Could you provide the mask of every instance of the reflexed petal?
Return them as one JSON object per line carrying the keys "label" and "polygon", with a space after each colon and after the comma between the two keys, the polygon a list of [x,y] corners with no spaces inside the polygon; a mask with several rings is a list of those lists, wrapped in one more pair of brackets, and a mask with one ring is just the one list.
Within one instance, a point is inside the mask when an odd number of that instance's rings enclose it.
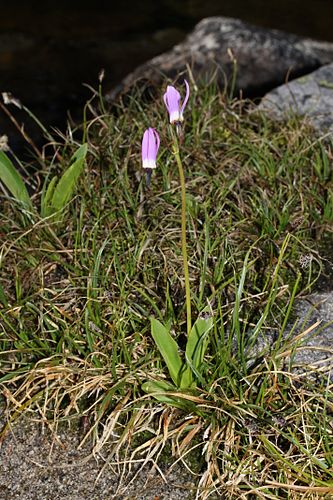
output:
{"label": "reflexed petal", "polygon": [[168,98],[167,93],[167,91],[163,96],[164,102],[168,111],[169,112],[170,112],[169,109],[168,101],[167,96]]}
{"label": "reflexed petal", "polygon": [[184,80],[186,88],[186,93],[185,98],[181,106],[181,95],[175,87],[171,86],[167,86],[167,90],[163,97],[166,106],[169,114],[170,123],[177,123],[183,121],[183,112],[187,103],[189,98],[190,90],[188,82]]}
{"label": "reflexed petal", "polygon": [[172,86],[168,86],[166,95],[167,93],[168,110],[170,114],[174,112],[179,112],[179,109],[181,97],[179,92]]}
{"label": "reflexed petal", "polygon": [[180,113],[182,115],[188,101],[190,93],[190,90],[189,85],[186,79],[184,79],[185,84],[186,88],[186,95],[181,108]]}
{"label": "reflexed petal", "polygon": [[148,157],[149,139],[149,129],[147,129],[144,133],[142,141],[142,161],[145,161]]}
{"label": "reflexed petal", "polygon": [[155,156],[157,156],[157,153],[159,149],[160,143],[160,139],[159,135],[155,129],[152,129],[155,139],[156,143],[155,146],[156,152]]}

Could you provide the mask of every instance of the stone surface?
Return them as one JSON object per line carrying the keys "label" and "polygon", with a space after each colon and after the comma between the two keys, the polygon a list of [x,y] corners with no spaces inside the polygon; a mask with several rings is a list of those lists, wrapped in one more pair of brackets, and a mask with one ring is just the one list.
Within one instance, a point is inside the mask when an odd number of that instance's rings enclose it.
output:
{"label": "stone surface", "polygon": [[333,379],[333,291],[326,293],[318,293],[312,294],[298,302],[296,308],[296,313],[300,320],[295,332],[292,336],[294,339],[297,334],[301,343],[293,359],[294,366],[307,372],[311,371],[315,373],[319,372],[328,374]]}
{"label": "stone surface", "polygon": [[[297,300],[294,306],[291,319],[285,330],[283,335],[282,348],[283,354],[282,359],[286,370],[290,370],[296,373],[300,376],[311,377],[312,379],[321,380],[323,376],[327,376],[333,381],[333,292],[314,293],[302,299]],[[269,355],[275,345],[277,332],[265,330],[263,336],[259,336],[256,344],[251,351],[251,359],[248,364],[255,363],[258,357]]]}
{"label": "stone surface", "polygon": [[140,66],[126,77],[118,87],[108,94],[108,98],[112,99],[121,91],[125,92],[139,80],[158,85],[167,77],[175,78],[180,73],[186,71],[186,65],[191,66],[195,81],[201,79],[206,81],[213,77],[222,87],[225,83],[226,78],[230,80],[233,69],[232,56],[237,60],[237,66],[236,91],[243,90],[245,95],[258,96],[279,85],[287,79],[294,78],[308,73],[323,65],[333,61],[333,44],[300,37],[275,30],[261,28],[237,19],[222,17],[203,18],[183,42],[177,45],[170,51],[163,53]]}
{"label": "stone surface", "polygon": [[286,118],[295,114],[306,118],[320,134],[333,133],[333,63],[320,68],[313,72],[307,75],[280,86],[266,94],[258,107],[258,109],[268,112],[270,116],[277,119]]}

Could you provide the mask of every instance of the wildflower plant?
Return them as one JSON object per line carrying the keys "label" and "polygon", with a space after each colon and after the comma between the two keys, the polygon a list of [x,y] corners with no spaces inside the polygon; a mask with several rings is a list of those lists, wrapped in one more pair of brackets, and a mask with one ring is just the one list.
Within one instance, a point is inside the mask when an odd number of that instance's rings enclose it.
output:
{"label": "wildflower plant", "polygon": [[[179,346],[171,334],[170,327],[155,318],[151,318],[151,334],[166,364],[173,384],[163,381],[149,381],[143,384],[143,390],[154,395],[157,400],[182,408],[188,404],[179,395],[179,390],[183,391],[194,390],[202,378],[202,371],[203,361],[208,342],[208,333],[213,325],[213,319],[209,306],[201,313],[192,326],[191,295],[187,248],[187,213],[185,176],[182,162],[178,137],[181,131],[181,125],[184,119],[183,113],[189,98],[190,91],[188,83],[185,79],[186,94],[182,104],[180,94],[176,88],[169,85],[163,99],[169,114],[170,125],[169,130],[172,142],[172,150],[178,169],[181,192],[181,242],[185,288],[187,339],[184,358],[181,356]],[[159,145],[159,136],[155,129],[150,128],[144,132],[142,144],[142,155],[143,167],[148,173],[149,181],[152,169],[156,168],[156,158]]]}

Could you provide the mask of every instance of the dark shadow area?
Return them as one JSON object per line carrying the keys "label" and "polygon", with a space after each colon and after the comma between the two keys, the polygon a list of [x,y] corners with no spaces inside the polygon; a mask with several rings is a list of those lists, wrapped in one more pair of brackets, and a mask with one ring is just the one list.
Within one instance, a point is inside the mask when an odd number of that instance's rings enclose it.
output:
{"label": "dark shadow area", "polygon": [[[34,0],[27,2],[15,1],[1,2],[0,33],[0,92],[10,92],[36,114],[47,127],[65,127],[68,109],[76,119],[80,120],[82,104],[91,96],[90,91],[82,84],[86,83],[96,88],[100,69],[105,68],[104,91],[109,90],[138,65],[158,54],[169,49],[184,38],[197,22],[204,17],[215,15],[235,17],[266,27],[275,28],[315,38],[333,41],[331,22],[333,15],[333,3],[329,0],[295,0],[291,2],[287,0],[226,0],[222,1],[210,0],[203,1],[197,0],[146,0],[140,3],[135,0],[111,1],[66,1]],[[24,142],[6,116],[0,111],[0,133],[9,135],[10,145],[16,151],[21,151]],[[37,143],[41,141],[40,131],[24,116],[12,109],[19,121],[24,120],[27,128]]]}

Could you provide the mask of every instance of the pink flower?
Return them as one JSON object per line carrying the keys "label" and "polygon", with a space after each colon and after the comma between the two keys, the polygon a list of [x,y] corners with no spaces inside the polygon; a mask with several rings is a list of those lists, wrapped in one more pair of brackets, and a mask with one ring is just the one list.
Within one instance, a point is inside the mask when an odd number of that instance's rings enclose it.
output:
{"label": "pink flower", "polygon": [[153,128],[148,128],[144,133],[142,143],[142,163],[144,169],[156,169],[156,159],[160,143],[159,133]]}
{"label": "pink flower", "polygon": [[184,81],[186,88],[186,92],[185,99],[181,105],[181,97],[180,93],[176,89],[176,88],[172,86],[168,86],[166,92],[163,97],[164,98],[164,102],[167,108],[169,115],[170,123],[178,123],[183,121],[183,112],[186,106],[189,97],[190,91],[188,82],[185,79]]}

